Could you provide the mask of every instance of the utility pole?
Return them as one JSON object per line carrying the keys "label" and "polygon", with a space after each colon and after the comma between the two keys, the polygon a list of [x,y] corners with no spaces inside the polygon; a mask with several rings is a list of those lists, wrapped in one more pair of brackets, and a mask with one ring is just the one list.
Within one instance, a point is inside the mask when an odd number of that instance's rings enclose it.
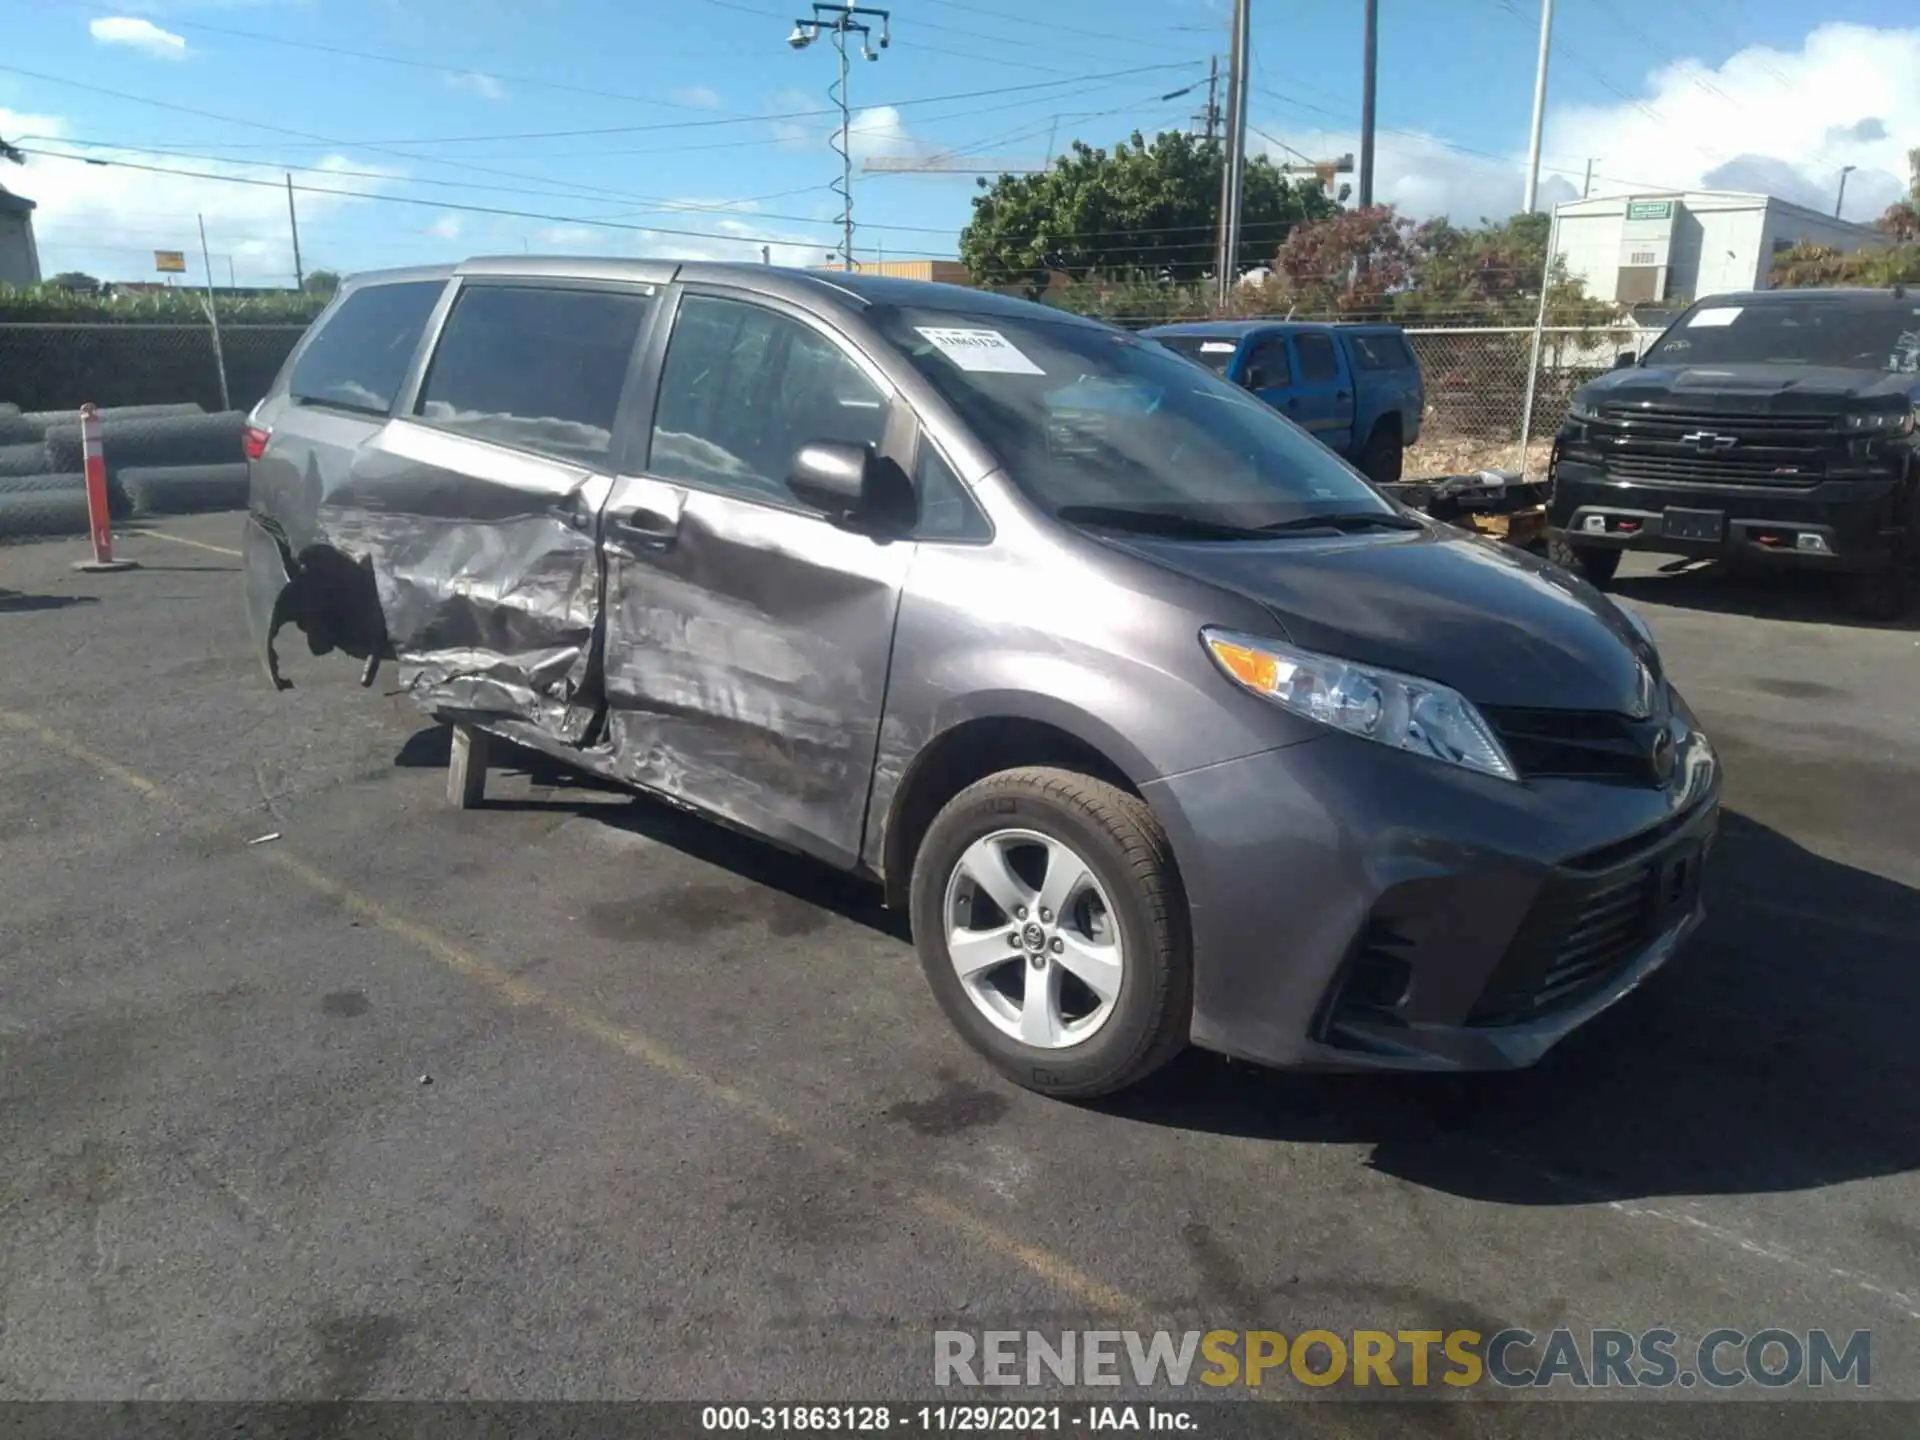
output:
{"label": "utility pole", "polygon": [[1541,23],[1534,98],[1530,134],[1529,154],[1522,211],[1528,214],[1536,212],[1552,24],[1553,0],[1541,0]]}
{"label": "utility pole", "polygon": [[879,49],[890,46],[890,10],[854,5],[851,0],[838,4],[814,0],[812,18],[796,20],[787,42],[795,51],[807,48],[824,30],[832,36],[838,60],[838,80],[828,93],[840,111],[839,143],[834,147],[842,160],[842,175],[835,188],[844,201],[840,218],[843,235],[841,253],[843,270],[854,270],[854,231],[850,140],[850,111],[847,92],[849,69],[847,43],[849,35],[859,35],[861,56],[871,62],[880,57],[868,42],[873,28],[858,16],[877,18],[880,24]]}
{"label": "utility pole", "polygon": [[1217,55],[1211,57],[1206,103],[1202,112],[1193,118],[1201,124],[1203,139],[1210,146],[1218,139],[1221,114],[1217,101],[1219,75]]}
{"label": "utility pole", "polygon": [[1249,0],[1234,0],[1233,23],[1230,54],[1227,113],[1226,153],[1223,168],[1223,188],[1220,250],[1217,271],[1217,298],[1223,307],[1232,295],[1237,273],[1244,175],[1248,72],[1250,57]]}
{"label": "utility pole", "polygon": [[218,375],[223,410],[231,410],[231,405],[214,294],[210,255],[208,248],[203,216],[197,215],[206,279],[206,302],[212,342]]}
{"label": "utility pole", "polygon": [[1582,190],[1582,199],[1588,198],[1590,194],[1594,160],[1590,157],[1586,162],[1585,173]]}
{"label": "utility pole", "polygon": [[1359,167],[1358,172],[1358,204],[1361,209],[1373,205],[1376,95],[1378,0],[1365,0],[1363,32],[1363,85]]}
{"label": "utility pole", "polygon": [[304,290],[304,278],[301,261],[292,175],[287,172],[286,182],[289,218],[297,290]]}
{"label": "utility pole", "polygon": [[1842,168],[1840,173],[1838,191],[1834,213],[1836,219],[1840,218],[1844,200],[1847,176],[1858,167],[1852,165],[1847,165]]}

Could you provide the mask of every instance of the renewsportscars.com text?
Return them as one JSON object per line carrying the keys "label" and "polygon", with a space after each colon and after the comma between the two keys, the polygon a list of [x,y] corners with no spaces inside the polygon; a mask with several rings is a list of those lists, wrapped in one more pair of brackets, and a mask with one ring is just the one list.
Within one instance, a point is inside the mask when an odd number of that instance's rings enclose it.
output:
{"label": "renewsportscars.com text", "polygon": [[1129,1383],[1138,1388],[1312,1386],[1568,1388],[1591,1389],[1871,1386],[1871,1332],[1714,1329],[1690,1340],[1667,1328],[1574,1330],[1562,1327],[1538,1334],[1516,1327],[1488,1334],[1471,1330],[1305,1330],[1290,1336],[1277,1331],[936,1331],[933,1341],[934,1381],[941,1387],[1117,1386]]}

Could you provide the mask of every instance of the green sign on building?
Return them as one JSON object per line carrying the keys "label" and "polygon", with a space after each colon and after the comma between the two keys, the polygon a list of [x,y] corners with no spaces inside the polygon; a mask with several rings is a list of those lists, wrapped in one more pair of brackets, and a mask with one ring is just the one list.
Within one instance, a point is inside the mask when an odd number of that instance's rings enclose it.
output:
{"label": "green sign on building", "polygon": [[1659,200],[1657,201],[1629,201],[1626,212],[1626,218],[1631,221],[1671,220],[1673,213],[1673,200]]}

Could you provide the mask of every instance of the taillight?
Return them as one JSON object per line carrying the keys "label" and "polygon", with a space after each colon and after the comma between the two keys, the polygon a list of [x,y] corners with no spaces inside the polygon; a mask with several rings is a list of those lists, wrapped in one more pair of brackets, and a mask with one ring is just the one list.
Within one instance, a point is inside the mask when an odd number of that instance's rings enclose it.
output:
{"label": "taillight", "polygon": [[263,457],[271,437],[271,430],[253,425],[247,425],[243,431],[243,450],[248,461],[257,461]]}

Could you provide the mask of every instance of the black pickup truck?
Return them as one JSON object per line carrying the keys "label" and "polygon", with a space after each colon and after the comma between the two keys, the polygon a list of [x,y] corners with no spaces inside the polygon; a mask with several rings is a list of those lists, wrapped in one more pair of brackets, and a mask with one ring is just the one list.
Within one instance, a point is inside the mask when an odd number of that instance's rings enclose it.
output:
{"label": "black pickup truck", "polygon": [[1556,438],[1550,470],[1549,547],[1553,558],[1598,584],[1609,581],[1626,549],[1835,570],[1849,576],[1859,610],[1883,618],[1905,613],[1920,564],[1920,440],[1915,434],[1920,397],[1920,294],[1892,288],[1777,291],[1710,297],[1688,308],[1638,361],[1623,354],[1612,371],[1579,389]]}

